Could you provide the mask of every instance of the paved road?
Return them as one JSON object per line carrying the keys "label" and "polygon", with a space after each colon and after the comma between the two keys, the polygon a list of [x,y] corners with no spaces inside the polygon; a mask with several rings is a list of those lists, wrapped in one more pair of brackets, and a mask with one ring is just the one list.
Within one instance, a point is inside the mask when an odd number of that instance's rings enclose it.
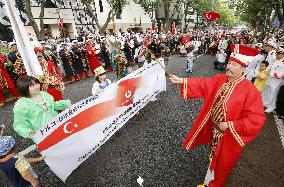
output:
{"label": "paved road", "polygon": [[[177,86],[173,85],[167,82],[167,91],[160,94],[157,101],[149,103],[145,108],[141,110],[140,115],[136,116],[132,119],[107,142],[95,153],[74,171],[65,184],[51,172],[47,166],[43,163],[36,164],[34,167],[40,177],[40,181],[47,186],[132,186],[133,182],[137,175],[141,176],[144,180],[144,186],[170,186],[181,187],[185,186],[189,187],[194,186],[203,182],[209,162],[208,163],[207,155],[209,151],[208,146],[201,146],[188,153],[182,149],[181,145],[195,118],[202,104],[202,100],[191,100],[185,101],[179,99],[179,90]],[[266,123],[259,137],[248,146],[230,177],[226,186],[253,186],[257,187],[284,186],[284,150],[281,144],[279,136],[273,117],[268,114]],[[213,75],[220,72],[213,69],[212,61],[215,59],[208,55],[203,55],[195,65],[193,74],[187,74],[185,71],[185,57],[173,56],[167,68],[173,73],[183,77],[195,77],[199,76],[206,77]],[[72,102],[76,102],[90,95],[93,78],[67,85],[64,97],[69,98]],[[12,124],[13,118],[12,113],[13,101],[0,108],[0,123],[4,123],[8,125]],[[16,135],[9,125],[6,134],[15,136],[18,144],[17,150],[21,150],[31,144],[31,142],[26,141]],[[0,186],[8,186],[5,178],[0,171]],[[114,74],[109,72],[108,76],[113,80]],[[38,153],[31,153],[31,157]]]}

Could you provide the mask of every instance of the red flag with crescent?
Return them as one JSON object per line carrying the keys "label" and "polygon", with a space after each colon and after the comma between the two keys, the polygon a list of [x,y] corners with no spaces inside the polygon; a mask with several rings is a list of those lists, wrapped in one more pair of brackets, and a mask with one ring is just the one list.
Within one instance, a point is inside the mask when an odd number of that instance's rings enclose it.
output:
{"label": "red flag with crescent", "polygon": [[59,17],[57,21],[58,27],[59,28],[63,28],[63,23],[64,25],[63,20],[63,18]]}
{"label": "red flag with crescent", "polygon": [[208,21],[208,23],[213,21],[219,18],[220,18],[220,14],[216,12],[205,12],[204,11],[203,16],[206,20],[207,23]]}

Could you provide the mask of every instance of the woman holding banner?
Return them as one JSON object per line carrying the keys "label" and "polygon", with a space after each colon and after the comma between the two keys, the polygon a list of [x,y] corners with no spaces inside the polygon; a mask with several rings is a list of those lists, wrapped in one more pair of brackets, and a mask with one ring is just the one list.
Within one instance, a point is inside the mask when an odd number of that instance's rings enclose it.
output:
{"label": "woman holding banner", "polygon": [[59,110],[63,110],[71,106],[71,100],[62,100],[55,102],[52,96],[46,92],[40,91],[40,85],[39,81],[35,78],[30,76],[22,76],[17,81],[17,87],[21,97],[16,103],[13,110],[14,116],[14,120],[13,127],[16,132],[21,136],[25,138],[33,139],[32,137],[38,129],[40,129],[42,125],[44,125],[57,115]]}

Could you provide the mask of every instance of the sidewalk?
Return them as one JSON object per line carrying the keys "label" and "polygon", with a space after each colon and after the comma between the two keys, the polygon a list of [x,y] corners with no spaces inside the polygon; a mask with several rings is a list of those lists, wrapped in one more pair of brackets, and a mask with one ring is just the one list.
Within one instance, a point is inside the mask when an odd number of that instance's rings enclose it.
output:
{"label": "sidewalk", "polygon": [[267,114],[267,119],[259,136],[250,144],[246,148],[233,172],[229,178],[226,186],[229,187],[279,187],[284,187],[284,148],[281,142],[279,133],[276,125],[275,120],[272,114]]}

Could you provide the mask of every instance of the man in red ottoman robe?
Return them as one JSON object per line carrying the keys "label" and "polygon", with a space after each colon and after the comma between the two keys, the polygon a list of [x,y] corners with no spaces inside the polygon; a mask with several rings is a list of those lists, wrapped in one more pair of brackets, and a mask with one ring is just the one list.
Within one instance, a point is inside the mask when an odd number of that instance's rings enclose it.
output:
{"label": "man in red ottoman robe", "polygon": [[200,144],[211,144],[211,150],[210,158],[211,162],[209,168],[214,178],[206,184],[210,187],[219,187],[224,185],[228,176],[239,159],[244,147],[254,139],[259,133],[266,119],[260,94],[253,84],[244,77],[243,73],[248,64],[243,55],[239,54],[234,54],[230,58],[226,70],[226,74],[222,74],[207,78],[180,78],[174,75],[170,75],[170,80],[174,83],[181,85],[181,98],[188,99],[200,98],[204,99],[204,103],[196,120],[190,130],[182,146],[187,150],[189,150]]}
{"label": "man in red ottoman robe", "polygon": [[7,72],[4,67],[4,63],[8,60],[7,59],[4,55],[0,53],[0,106],[3,106],[5,101],[4,94],[3,95],[3,90],[7,88],[12,96],[15,98],[18,98],[19,96],[15,85],[11,78]]}

